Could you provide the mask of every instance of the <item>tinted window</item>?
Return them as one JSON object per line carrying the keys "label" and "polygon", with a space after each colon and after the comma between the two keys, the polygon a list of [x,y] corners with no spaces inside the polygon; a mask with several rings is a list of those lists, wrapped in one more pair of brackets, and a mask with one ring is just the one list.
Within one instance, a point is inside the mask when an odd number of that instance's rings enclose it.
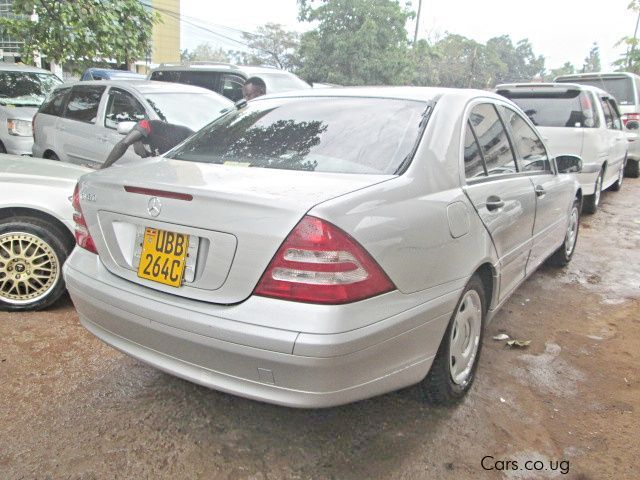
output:
{"label": "tinted window", "polygon": [[169,82],[174,83],[180,83],[180,71],[153,71],[150,76],[150,80],[159,81]]}
{"label": "tinted window", "polygon": [[153,72],[150,78],[153,80],[186,84],[205,88],[217,92],[220,76],[218,72],[198,71],[187,70],[189,71],[159,71]]}
{"label": "tinted window", "polygon": [[606,91],[614,97],[620,105],[631,105],[636,103],[634,96],[634,88],[632,80],[630,77],[617,77],[619,78],[587,79],[578,78],[572,79],[561,79],[557,81],[575,83],[585,85],[594,86]]}
{"label": "tinted window", "polygon": [[241,110],[234,110],[205,128],[172,153],[169,157],[184,160],[221,164],[227,163],[253,167],[346,173],[392,174],[409,161],[420,134],[427,104],[420,102],[404,100],[330,97],[255,100]]}
{"label": "tinted window", "polygon": [[514,156],[508,138],[507,134],[494,106],[490,104],[482,104],[473,108],[469,120],[481,146],[485,161],[488,175],[496,175],[513,173],[517,171]]}
{"label": "tinted window", "polygon": [[622,123],[619,111],[615,101],[610,98],[606,100],[611,110],[612,118],[613,128],[618,130],[622,130]]}
{"label": "tinted window", "polygon": [[125,121],[130,121],[137,122],[146,118],[146,113],[142,105],[131,95],[123,90],[113,88],[109,91],[109,95],[105,117],[105,126],[109,128],[117,128],[118,123]]}
{"label": "tinted window", "polygon": [[604,114],[605,121],[605,125],[607,129],[614,129],[613,116],[610,107],[608,103],[605,99],[601,98],[600,101]]}
{"label": "tinted window", "polygon": [[245,80],[244,78],[236,75],[230,75],[226,74],[222,76],[222,95],[226,97],[235,102],[243,98],[242,88],[244,84]]}
{"label": "tinted window", "polygon": [[71,88],[61,88],[53,91],[51,94],[40,107],[39,112],[42,113],[57,116],[61,116],[63,112],[64,108],[65,100],[66,96],[70,89]]}
{"label": "tinted window", "polygon": [[95,123],[102,94],[104,93],[106,87],[100,86],[79,86],[72,88],[64,115],[67,118],[87,123]]}
{"label": "tinted window", "polygon": [[43,102],[48,94],[58,85],[62,83],[55,75],[44,73],[12,71],[0,71],[0,103],[5,105],[26,106],[40,106]]}
{"label": "tinted window", "polygon": [[543,143],[536,133],[518,113],[511,109],[501,106],[499,108],[511,130],[514,147],[519,157],[523,171],[551,171],[550,163]]}
{"label": "tinted window", "polygon": [[593,127],[595,123],[595,116],[592,104],[588,95],[577,90],[559,91],[561,92],[501,91],[497,92],[510,99],[519,106],[536,126],[553,127]]}
{"label": "tinted window", "polygon": [[222,110],[233,108],[233,103],[220,95],[213,93],[206,92],[202,93],[162,93],[144,94],[145,99],[149,105],[161,120],[170,123],[185,126],[195,131],[200,129],[220,116]]}
{"label": "tinted window", "polygon": [[468,179],[481,176],[486,176],[486,172],[480,148],[478,144],[469,122],[467,122],[465,131],[464,144],[464,155],[465,177]]}

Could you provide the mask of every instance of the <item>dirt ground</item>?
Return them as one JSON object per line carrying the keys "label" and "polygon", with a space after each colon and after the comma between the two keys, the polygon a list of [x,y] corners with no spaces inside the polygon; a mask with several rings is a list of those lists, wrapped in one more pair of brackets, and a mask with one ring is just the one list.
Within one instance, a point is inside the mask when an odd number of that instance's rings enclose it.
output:
{"label": "dirt ground", "polygon": [[[42,313],[0,313],[0,478],[94,479],[99,478],[324,479],[525,479],[529,478],[638,479],[640,470],[640,180],[627,179],[620,193],[604,193],[602,209],[594,216],[584,216],[576,255],[566,271],[543,267],[522,285],[487,330],[478,378],[468,398],[456,408],[432,408],[421,404],[415,387],[336,409],[303,411],[272,406],[209,390],[166,375],[123,355],[98,341],[81,327],[69,299]],[[502,332],[532,343],[527,349],[511,349],[491,337]]]}

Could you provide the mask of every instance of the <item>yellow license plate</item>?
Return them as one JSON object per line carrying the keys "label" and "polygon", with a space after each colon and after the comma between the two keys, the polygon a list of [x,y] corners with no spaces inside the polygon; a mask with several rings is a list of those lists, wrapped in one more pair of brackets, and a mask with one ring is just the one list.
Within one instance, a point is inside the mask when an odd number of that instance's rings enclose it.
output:
{"label": "yellow license plate", "polygon": [[189,240],[187,235],[146,227],[145,231],[139,267],[137,272],[139,277],[175,287],[180,287],[183,279]]}

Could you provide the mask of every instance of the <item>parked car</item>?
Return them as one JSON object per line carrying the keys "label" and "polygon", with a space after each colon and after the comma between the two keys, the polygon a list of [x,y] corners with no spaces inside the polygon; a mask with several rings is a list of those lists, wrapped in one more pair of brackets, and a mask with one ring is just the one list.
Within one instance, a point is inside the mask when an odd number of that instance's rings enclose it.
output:
{"label": "parked car", "polygon": [[638,129],[640,120],[640,76],[627,72],[612,72],[610,73],[593,73],[566,75],[557,77],[553,82],[566,83],[571,83],[592,86],[599,88],[614,96],[619,106],[623,123],[632,134],[628,135],[629,145],[629,151],[626,169],[626,176],[637,178],[640,174],[640,130]]}
{"label": "parked car", "polygon": [[32,131],[32,118],[48,93],[57,85],[63,82],[51,72],[35,67],[0,62],[0,126],[0,153],[7,153],[19,155],[31,155],[33,142]]}
{"label": "parked car", "polygon": [[516,105],[500,96],[483,91],[408,87],[313,90],[261,97],[226,114],[165,155],[115,169],[105,169],[82,177],[73,196],[80,241],[65,267],[65,279],[83,325],[102,340],[124,352],[165,371],[206,386],[250,398],[294,407],[325,407],[350,402],[419,383],[428,402],[450,403],[466,394],[476,373],[485,325],[516,288],[545,260],[564,266],[575,252],[582,192],[575,176],[557,173],[579,169],[579,157],[552,158],[531,123]]}
{"label": "parked car", "polygon": [[152,71],[149,76],[150,80],[181,83],[193,85],[209,89],[226,97],[235,102],[243,98],[242,87],[248,78],[256,76],[260,78],[265,82],[268,94],[296,90],[311,89],[310,85],[292,73],[271,67],[245,66],[240,66],[224,63],[194,62],[187,64],[164,64]]}
{"label": "parked car", "polygon": [[586,213],[595,213],[600,202],[602,190],[609,188],[617,191],[621,188],[628,148],[627,136],[623,129],[620,115],[616,101],[611,95],[599,88],[575,84],[524,83],[497,85],[496,92],[515,102],[523,110],[545,138],[553,154],[570,153],[580,156],[583,160],[583,170],[578,176],[584,196],[583,208]]}
{"label": "parked car", "polygon": [[[106,160],[114,145],[123,138],[116,130],[120,122],[135,122],[145,119],[161,120],[186,127],[196,131],[217,117],[222,111],[233,107],[233,103],[219,95],[198,87],[147,81],[110,81],[79,82],[73,85],[64,85],[57,88],[40,108],[33,121],[34,127],[33,156],[92,166],[98,166]],[[131,148],[123,158],[122,162],[139,160]]]}
{"label": "parked car", "polygon": [[62,275],[62,266],[75,245],[74,236],[73,211],[69,198],[79,177],[91,170],[77,166],[47,162],[42,160],[2,154],[0,162],[0,310],[39,310],[51,305],[66,291]]}
{"label": "parked car", "polygon": [[134,73],[136,72],[111,69],[97,68],[93,67],[85,70],[82,75],[80,81],[105,80],[146,80],[146,75]]}

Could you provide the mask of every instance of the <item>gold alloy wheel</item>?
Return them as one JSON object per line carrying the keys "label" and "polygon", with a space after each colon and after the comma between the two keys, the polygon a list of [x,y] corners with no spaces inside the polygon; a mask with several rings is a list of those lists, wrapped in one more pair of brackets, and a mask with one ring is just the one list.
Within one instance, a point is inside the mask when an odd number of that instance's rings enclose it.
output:
{"label": "gold alloy wheel", "polygon": [[26,233],[11,232],[0,235],[0,300],[12,304],[24,304],[34,302],[47,295],[55,286],[60,276],[60,266],[58,256],[49,244],[34,234]]}

